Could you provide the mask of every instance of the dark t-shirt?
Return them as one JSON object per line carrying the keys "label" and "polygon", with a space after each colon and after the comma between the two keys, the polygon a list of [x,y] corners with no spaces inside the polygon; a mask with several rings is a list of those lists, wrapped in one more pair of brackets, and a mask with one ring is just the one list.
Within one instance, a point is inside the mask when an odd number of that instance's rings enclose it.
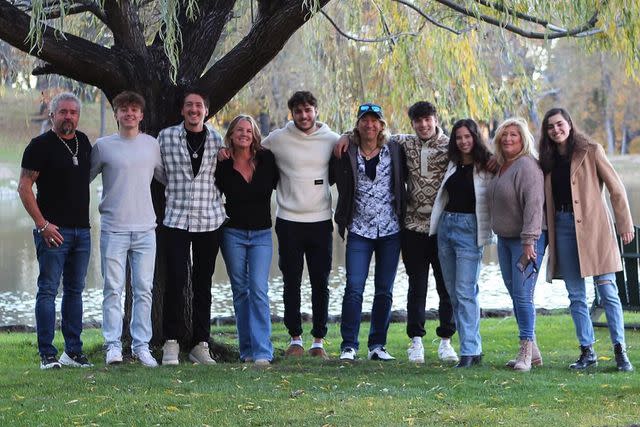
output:
{"label": "dark t-shirt", "polygon": [[271,196],[279,177],[274,155],[268,150],[259,150],[256,155],[257,164],[251,182],[247,183],[241,173],[233,168],[233,159],[228,159],[218,163],[215,173],[216,184],[224,195],[226,200],[225,207],[227,216],[231,219],[224,225],[233,228],[255,230],[271,228]]}
{"label": "dark t-shirt", "polygon": [[449,195],[449,200],[444,211],[459,213],[475,213],[475,194],[473,178],[473,174],[474,164],[468,165],[459,165],[453,175],[449,177],[445,184],[445,188]]}
{"label": "dark t-shirt", "polygon": [[[55,133],[51,130],[31,140],[24,152],[21,164],[21,168],[40,172],[36,182],[37,194],[36,199],[39,208],[46,220],[58,226],[80,228],[89,228],[89,181],[91,145],[86,135],[76,130],[76,134],[79,145],[78,152],[78,167],[73,164],[72,155]],[[74,139],[66,140],[70,149],[75,152],[76,143]]]}
{"label": "dark t-shirt", "polygon": [[[192,169],[194,177],[198,174],[202,161],[204,154],[204,146],[206,141],[207,131],[208,130],[204,129],[200,132],[193,132],[185,129],[187,142],[188,147],[187,147],[192,165]],[[194,159],[193,155],[195,152],[197,155]]]}
{"label": "dark t-shirt", "polygon": [[551,174],[552,191],[554,202],[556,209],[559,209],[561,205],[565,205],[572,206],[572,196],[570,180],[570,169],[571,161],[569,156],[564,156],[556,155],[554,165]]}

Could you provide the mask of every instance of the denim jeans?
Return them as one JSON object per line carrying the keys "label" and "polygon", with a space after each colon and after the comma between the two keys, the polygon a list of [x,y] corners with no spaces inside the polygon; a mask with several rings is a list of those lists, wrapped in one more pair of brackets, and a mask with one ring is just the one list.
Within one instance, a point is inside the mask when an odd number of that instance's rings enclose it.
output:
{"label": "denim jeans", "polygon": [[[532,262],[523,273],[515,266],[523,253],[521,238],[508,238],[499,236],[497,246],[499,263],[503,280],[513,302],[513,308],[519,330],[519,336],[521,340],[535,340],[535,323],[536,315],[534,301],[534,291],[538,276],[534,271]],[[537,256],[536,262],[540,267],[546,247],[547,234],[544,230],[535,245]]]}
{"label": "denim jeans", "polygon": [[483,250],[483,246],[477,247],[477,222],[475,214],[445,212],[441,216],[438,232],[438,246],[440,262],[446,287],[453,306],[453,311],[460,341],[460,354],[464,356],[482,355],[482,348],[480,332],[480,306],[478,300],[478,280]]}
{"label": "denim jeans", "polygon": [[400,233],[374,239],[365,238],[350,232],[347,237],[346,254],[346,277],[347,281],[343,299],[341,329],[342,340],[341,349],[350,348],[358,350],[359,346],[358,336],[360,327],[363,297],[364,290],[369,271],[370,261],[375,251],[375,275],[374,279],[375,291],[371,315],[371,322],[368,343],[369,351],[386,345],[387,332],[389,327],[393,287],[398,265],[400,252]]}
{"label": "denim jeans", "polygon": [[152,336],[151,310],[152,304],[152,295],[156,248],[156,242],[155,229],[141,232],[118,232],[102,231],[100,236],[101,266],[102,275],[104,279],[103,298],[103,321],[102,330],[106,346],[122,347],[121,339],[123,323],[122,295],[126,280],[126,274],[127,260],[129,260],[131,272],[131,282],[133,294],[132,311],[130,326],[132,341],[132,350],[136,353],[148,349],[148,344]]}
{"label": "denim jeans", "polygon": [[34,230],[34,240],[39,267],[39,273],[37,281],[38,289],[36,297],[35,313],[39,355],[44,356],[55,356],[58,351],[53,343],[56,319],[55,308],[55,300],[60,282],[62,277],[63,289],[61,309],[61,327],[67,353],[82,353],[82,343],[81,339],[83,306],[82,297],[91,249],[90,232],[89,228],[75,228],[59,227],[58,231],[62,236],[64,240],[58,247],[49,247],[40,235]]}
{"label": "denim jeans", "polygon": [[301,284],[305,256],[311,286],[312,310],[312,324],[311,335],[316,338],[324,338],[327,333],[327,328],[329,297],[328,281],[332,260],[332,237],[333,225],[331,220],[308,223],[296,222],[277,218],[275,228],[278,240],[279,264],[283,279],[284,324],[290,336],[298,336],[302,334],[302,322],[300,310],[301,300]]}
{"label": "denim jeans", "polygon": [[268,281],[273,249],[270,229],[258,230],[248,230],[225,227],[222,229],[221,252],[225,262],[233,293],[233,300],[239,344],[240,357],[243,361],[248,358],[273,360],[273,347],[271,341],[271,323],[268,293]]}
{"label": "denim jeans", "polygon": [[401,233],[401,240],[402,258],[408,278],[407,307],[407,321],[406,332],[409,337],[423,337],[426,333],[424,328],[425,322],[425,309],[428,286],[429,268],[432,267],[436,290],[438,295],[439,303],[438,308],[439,324],[436,330],[436,335],[442,338],[449,338],[455,334],[456,329],[451,300],[446,288],[438,255],[438,236],[429,236],[428,234],[404,229]]}
{"label": "denim jeans", "polygon": [[[570,212],[556,212],[555,216],[556,238],[556,264],[563,279],[569,295],[570,305],[570,310],[574,323],[579,344],[583,346],[592,345],[595,341],[594,331],[587,304],[585,280],[581,277],[574,219],[574,214]],[[616,283],[615,273],[612,272],[592,277],[596,284],[601,281],[610,283],[597,285],[596,288],[607,317],[607,322],[612,343],[625,343],[623,313]]]}

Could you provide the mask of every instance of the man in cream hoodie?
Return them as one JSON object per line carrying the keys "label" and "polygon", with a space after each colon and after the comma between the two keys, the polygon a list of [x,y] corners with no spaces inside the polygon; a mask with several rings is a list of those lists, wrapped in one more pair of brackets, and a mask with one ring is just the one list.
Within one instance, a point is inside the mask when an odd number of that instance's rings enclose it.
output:
{"label": "man in cream hoodie", "polygon": [[287,102],[293,118],[285,127],[271,132],[262,142],[263,146],[273,152],[280,175],[277,190],[276,232],[279,246],[279,264],[283,277],[284,322],[291,337],[291,341],[285,356],[302,356],[304,353],[300,307],[301,301],[301,284],[304,260],[306,256],[312,294],[312,306],[313,324],[311,332],[313,343],[309,351],[312,356],[328,358],[322,344],[327,331],[328,305],[329,294],[328,277],[331,269],[333,225],[329,184],[329,166],[332,150],[339,137],[325,124],[317,121],[317,100],[310,92],[298,91]]}

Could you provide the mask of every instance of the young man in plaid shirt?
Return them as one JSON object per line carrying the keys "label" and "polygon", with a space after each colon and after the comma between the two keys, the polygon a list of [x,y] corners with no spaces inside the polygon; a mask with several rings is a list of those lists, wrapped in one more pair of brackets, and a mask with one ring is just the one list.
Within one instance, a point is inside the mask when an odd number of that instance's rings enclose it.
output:
{"label": "young man in plaid shirt", "polygon": [[[219,133],[204,123],[208,113],[208,97],[196,90],[185,91],[181,112],[184,119],[182,123],[162,130],[158,137],[167,183],[165,191],[166,201],[165,217],[163,223],[166,228],[168,278],[164,297],[163,318],[164,343],[162,365],[177,365],[179,352],[178,339],[184,335],[185,329],[182,319],[186,303],[192,305],[192,317],[191,322],[193,333],[192,347],[188,358],[196,364],[216,364],[210,355],[208,343],[210,331],[211,289],[216,257],[219,249],[219,228],[226,218],[221,195],[214,181],[218,150],[223,146]],[[193,293],[191,300],[185,300],[184,287],[188,280],[190,252],[193,257],[191,278]]]}

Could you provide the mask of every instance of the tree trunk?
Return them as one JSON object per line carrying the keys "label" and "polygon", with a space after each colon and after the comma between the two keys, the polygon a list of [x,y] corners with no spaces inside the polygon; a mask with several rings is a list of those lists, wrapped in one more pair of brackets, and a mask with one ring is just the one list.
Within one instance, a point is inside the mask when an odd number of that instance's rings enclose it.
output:
{"label": "tree trunk", "polygon": [[604,124],[607,141],[608,154],[615,154],[616,150],[616,141],[614,117],[611,95],[613,93],[612,88],[611,77],[606,65],[605,55],[601,52],[600,56],[600,60],[602,80],[602,92],[604,112]]}

